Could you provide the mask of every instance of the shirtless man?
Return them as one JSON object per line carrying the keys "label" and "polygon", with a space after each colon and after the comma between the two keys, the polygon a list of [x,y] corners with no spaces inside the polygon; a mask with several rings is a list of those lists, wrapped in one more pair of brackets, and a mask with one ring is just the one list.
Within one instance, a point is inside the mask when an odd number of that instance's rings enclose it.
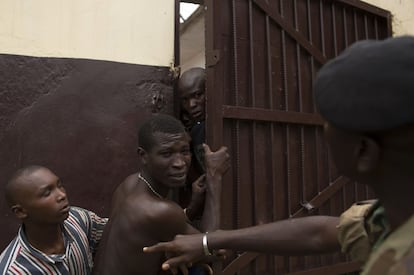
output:
{"label": "shirtless man", "polygon": [[[172,240],[176,234],[193,234],[198,232],[187,223],[187,219],[182,208],[167,198],[170,189],[182,187],[185,183],[188,170],[191,162],[190,139],[181,122],[170,116],[158,114],[146,121],[139,130],[139,145],[138,152],[142,165],[141,171],[129,176],[117,189],[114,195],[113,204],[110,217],[110,221],[105,229],[103,238],[105,243],[100,248],[95,270],[95,274],[143,274],[147,275],[162,274],[160,267],[165,253],[144,254],[141,248],[162,241]],[[211,230],[217,228],[219,215],[217,207],[219,198],[216,194],[221,194],[221,182],[222,176],[228,168],[229,164],[227,149],[223,147],[216,152],[211,152],[209,147],[205,145],[206,179],[206,192],[205,209],[201,226],[203,230]]]}

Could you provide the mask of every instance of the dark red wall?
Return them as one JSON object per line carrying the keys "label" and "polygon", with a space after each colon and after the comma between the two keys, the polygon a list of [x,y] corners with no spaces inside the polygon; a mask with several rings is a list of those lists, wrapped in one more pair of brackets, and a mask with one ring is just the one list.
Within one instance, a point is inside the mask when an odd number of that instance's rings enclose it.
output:
{"label": "dark red wall", "polygon": [[[3,189],[11,174],[17,169],[30,164],[40,164],[48,167],[63,179],[72,205],[80,206],[94,211],[103,216],[108,215],[111,194],[117,185],[128,175],[136,171],[138,166],[136,151],[138,125],[153,112],[173,113],[173,84],[168,68],[78,59],[41,58],[7,55],[0,55],[0,184]],[[8,244],[17,232],[18,222],[6,206],[2,189],[0,207],[0,251]]]}

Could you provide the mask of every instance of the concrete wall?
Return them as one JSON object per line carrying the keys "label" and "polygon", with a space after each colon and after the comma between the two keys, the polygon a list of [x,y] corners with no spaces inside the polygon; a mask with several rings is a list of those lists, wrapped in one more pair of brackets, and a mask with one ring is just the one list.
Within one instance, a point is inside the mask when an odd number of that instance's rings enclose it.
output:
{"label": "concrete wall", "polygon": [[414,35],[414,0],[365,0],[363,1],[387,10],[388,10],[392,13],[393,17],[392,24],[394,36],[403,35],[407,34]]}
{"label": "concrete wall", "polygon": [[174,0],[80,0],[1,0],[0,5],[0,53],[7,54],[16,54],[43,57],[64,57],[83,58],[124,62],[138,64],[162,66],[168,66],[173,62],[174,50]]}

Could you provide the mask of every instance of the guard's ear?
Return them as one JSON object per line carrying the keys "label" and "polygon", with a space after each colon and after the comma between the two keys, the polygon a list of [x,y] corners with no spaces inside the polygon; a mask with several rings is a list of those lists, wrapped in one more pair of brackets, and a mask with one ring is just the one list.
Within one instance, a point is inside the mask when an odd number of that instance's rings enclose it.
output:
{"label": "guard's ear", "polygon": [[15,206],[14,204],[11,208],[12,211],[18,219],[22,220],[26,218],[27,216],[27,212],[21,205],[17,204]]}
{"label": "guard's ear", "polygon": [[141,160],[142,164],[146,165],[144,164],[146,164],[148,160],[147,161],[148,156],[147,152],[142,147],[138,147],[137,152]]}
{"label": "guard's ear", "polygon": [[371,172],[371,171],[375,170],[378,165],[380,160],[381,148],[378,142],[374,139],[370,137],[366,136],[362,136],[358,145],[357,152],[357,171],[362,174]]}

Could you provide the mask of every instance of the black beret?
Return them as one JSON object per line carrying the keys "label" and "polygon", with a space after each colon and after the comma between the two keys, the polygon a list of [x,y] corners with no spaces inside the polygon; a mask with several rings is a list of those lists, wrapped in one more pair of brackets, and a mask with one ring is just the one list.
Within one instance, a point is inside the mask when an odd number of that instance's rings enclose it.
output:
{"label": "black beret", "polygon": [[348,48],[337,57],[330,61],[321,68],[316,78],[314,88],[314,96],[316,105],[321,115],[334,126],[342,129],[362,132],[387,130],[405,125],[414,123],[414,37],[408,36],[403,36],[379,41],[368,40],[357,42]]}

